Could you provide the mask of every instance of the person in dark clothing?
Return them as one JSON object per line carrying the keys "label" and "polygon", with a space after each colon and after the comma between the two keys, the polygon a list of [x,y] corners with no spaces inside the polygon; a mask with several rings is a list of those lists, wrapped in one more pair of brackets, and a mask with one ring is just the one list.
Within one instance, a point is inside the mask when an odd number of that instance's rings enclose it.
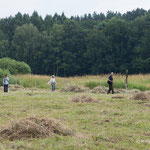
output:
{"label": "person in dark clothing", "polygon": [[8,89],[9,79],[7,74],[5,74],[5,77],[3,79],[4,91],[4,92],[8,92]]}
{"label": "person in dark clothing", "polygon": [[108,76],[108,81],[107,82],[109,86],[109,89],[107,93],[108,95],[112,90],[112,94],[114,94],[113,81],[113,73],[112,71],[109,77]]}

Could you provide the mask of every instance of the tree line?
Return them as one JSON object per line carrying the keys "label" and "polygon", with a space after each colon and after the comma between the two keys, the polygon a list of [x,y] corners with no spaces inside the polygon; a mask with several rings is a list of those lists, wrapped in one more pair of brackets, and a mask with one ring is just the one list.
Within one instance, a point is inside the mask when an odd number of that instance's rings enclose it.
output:
{"label": "tree line", "polygon": [[35,10],[32,15],[18,13],[13,17],[4,18],[0,19],[0,58],[7,57],[20,61],[26,62],[31,67],[33,74],[54,74],[60,76],[87,75],[85,74],[105,74],[113,71],[119,73],[124,73],[127,68],[130,74],[141,73],[150,73],[150,10],[148,11],[138,8],[138,9],[122,14],[118,12],[114,12],[108,11],[107,14],[100,13],[86,14],[83,16],[74,16],[67,18],[64,13],[60,14],[48,15],[43,19]]}

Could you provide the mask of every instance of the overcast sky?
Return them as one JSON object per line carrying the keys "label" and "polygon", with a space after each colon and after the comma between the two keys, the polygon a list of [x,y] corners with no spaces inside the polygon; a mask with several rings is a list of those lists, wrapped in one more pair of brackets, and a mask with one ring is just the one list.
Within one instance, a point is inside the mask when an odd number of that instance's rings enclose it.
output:
{"label": "overcast sky", "polygon": [[63,12],[69,17],[72,15],[83,15],[86,13],[93,13],[94,11],[98,13],[102,12],[105,13],[109,10],[114,11],[118,11],[122,13],[138,8],[143,8],[147,10],[149,10],[150,8],[150,0],[0,0],[0,18],[9,17],[10,15],[14,16],[17,12],[32,14],[34,10],[38,11],[38,13],[44,17],[45,17],[46,14],[50,14],[53,15],[56,11],[59,15],[60,14]]}

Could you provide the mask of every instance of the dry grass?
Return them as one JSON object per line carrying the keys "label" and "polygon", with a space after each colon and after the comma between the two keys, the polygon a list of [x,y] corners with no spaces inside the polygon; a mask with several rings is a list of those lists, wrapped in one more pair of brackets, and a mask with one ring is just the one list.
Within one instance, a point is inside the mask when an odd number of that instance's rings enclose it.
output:
{"label": "dry grass", "polygon": [[86,103],[93,102],[91,103],[96,102],[100,102],[98,100],[89,96],[85,95],[78,95],[80,96],[76,96],[71,99],[72,102],[75,102]]}
{"label": "dry grass", "polygon": [[122,89],[122,91],[121,89],[122,93],[130,94],[134,94],[141,93],[141,91],[137,89],[132,89],[128,90]]}
{"label": "dry grass", "polygon": [[[10,84],[9,86],[9,90],[12,91],[16,91],[24,89],[25,88],[21,85],[15,84]],[[0,90],[4,91],[2,90],[4,89],[3,86],[2,87],[1,85]]]}
{"label": "dry grass", "polygon": [[[62,89],[66,84],[83,86],[88,85],[86,84],[92,82],[96,83],[96,86],[94,87],[101,86],[105,86],[107,85],[106,81],[107,82],[108,75],[99,75],[95,76],[84,76],[68,77],[64,78],[60,77],[56,77],[57,84],[56,87],[58,89]],[[46,83],[50,80],[51,76],[37,75],[18,75],[17,74],[16,79],[20,81],[19,83],[25,87],[32,88],[30,87],[35,86],[35,82],[37,88],[45,89],[49,89],[51,87]],[[148,75],[129,75],[128,81],[128,85],[129,89],[138,89],[142,91],[150,90],[150,74],[146,74]],[[114,76],[114,87],[117,88],[125,88],[124,81],[125,81],[125,77],[124,75],[116,74]]]}
{"label": "dry grass", "polygon": [[65,92],[84,92],[89,90],[89,89],[82,86],[74,85],[68,85],[60,91]]}
{"label": "dry grass", "polygon": [[[128,90],[124,89],[115,89],[117,88],[114,89],[115,93],[122,94],[131,94],[140,93],[141,91],[137,89],[132,89]],[[99,86],[97,87],[96,87],[89,92],[93,93],[102,94],[106,94],[108,92],[108,88],[104,86]]]}
{"label": "dry grass", "polygon": [[54,119],[42,118],[32,117],[28,117],[30,118],[27,118],[11,122],[10,125],[6,126],[7,127],[2,127],[0,130],[0,135],[4,138],[11,140],[14,140],[24,138],[36,138],[47,137],[51,137],[55,135],[55,134],[64,135],[62,136],[73,135],[73,130],[72,130],[68,128],[58,121]]}
{"label": "dry grass", "polygon": [[123,99],[124,97],[124,95],[115,95],[117,96],[112,96],[112,99]]}
{"label": "dry grass", "polygon": [[108,90],[108,88],[103,86],[100,86],[96,87],[89,92],[94,93],[100,94],[98,93],[105,94],[106,94]]}
{"label": "dry grass", "polygon": [[[10,127],[17,122],[19,122],[21,118],[25,118],[36,115],[42,117],[55,118],[66,122],[69,127],[73,128],[76,132],[72,134],[75,136],[62,136],[58,134],[50,131],[50,136],[53,138],[46,138],[44,130],[42,135],[36,134],[37,138],[32,138],[28,139],[28,137],[35,137],[31,134],[27,137],[19,136],[24,139],[18,140],[10,141],[12,135],[4,133],[2,137],[0,135],[0,150],[28,149],[37,150],[61,150],[59,149],[66,150],[95,150],[106,149],[110,150],[115,149],[119,150],[134,149],[138,150],[149,149],[150,144],[141,142],[139,141],[146,141],[149,137],[150,121],[150,106],[149,101],[142,101],[130,100],[129,98],[141,91],[135,90],[128,90],[116,89],[116,83],[115,86],[115,92],[119,90],[120,94],[111,95],[95,93],[89,93],[89,91],[85,91],[84,93],[66,92],[59,92],[66,84],[73,85],[84,86],[86,82],[92,81],[106,83],[108,75],[102,76],[88,76],[82,77],[60,78],[56,78],[57,83],[56,88],[56,92],[51,92],[50,87],[47,83],[51,76],[33,76],[33,81],[37,81],[37,89],[33,91],[28,88],[32,88],[32,81],[30,76],[22,77],[18,77],[23,81],[21,85],[25,84],[24,89],[19,89],[16,91],[11,91],[11,87],[8,94],[0,92],[0,126],[5,126],[0,130],[10,131]],[[137,75],[129,76],[129,84],[138,85],[133,87],[129,86],[129,89],[137,88],[138,86],[149,87],[150,81],[150,75],[142,76],[144,75]],[[99,103],[85,102],[68,102],[72,98],[79,97],[79,95],[88,95],[99,101]],[[124,84],[124,76],[114,76],[115,84],[118,80]],[[112,96],[119,96],[124,95],[123,100],[112,99]],[[11,124],[7,123],[12,120],[18,120]],[[18,129],[13,134],[19,133]],[[83,134],[79,138],[78,133]],[[69,131],[72,130],[66,127]],[[38,123],[38,128],[40,124]],[[47,126],[43,128],[47,128]],[[41,127],[39,133],[41,131]]]}
{"label": "dry grass", "polygon": [[145,105],[146,107],[150,107],[150,103],[146,103]]}
{"label": "dry grass", "polygon": [[138,100],[150,100],[150,98],[149,94],[145,92],[141,92],[141,93],[134,94],[133,99]]}

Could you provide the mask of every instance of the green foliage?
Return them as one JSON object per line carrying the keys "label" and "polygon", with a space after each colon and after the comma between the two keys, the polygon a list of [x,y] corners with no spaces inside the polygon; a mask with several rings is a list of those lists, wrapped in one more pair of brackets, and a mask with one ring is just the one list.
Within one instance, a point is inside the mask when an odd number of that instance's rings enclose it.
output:
{"label": "green foliage", "polygon": [[[106,74],[111,72],[124,73],[127,68],[129,70],[129,74],[142,73],[150,73],[150,55],[149,51],[150,43],[150,12],[143,9],[137,9],[123,14],[115,12],[108,11],[106,15],[102,13],[98,14],[94,12],[93,14],[86,14],[81,17],[77,16],[75,17],[67,18],[64,13],[60,15],[56,13],[52,16],[48,15],[43,19],[35,10],[32,15],[17,13],[15,17],[8,17],[10,18],[0,20],[0,58],[7,57],[17,60],[26,62],[31,67],[33,74],[54,74],[58,76],[68,76],[92,74],[96,75],[101,74]],[[23,72],[23,67],[20,72]]]}
{"label": "green foliage", "polygon": [[30,69],[29,65],[25,64],[27,63],[17,61],[9,58],[4,58],[0,59],[0,68],[6,70],[10,70],[8,71],[12,74],[27,74],[31,73],[31,69]]}
{"label": "green foliage", "polygon": [[9,81],[10,84],[19,84],[19,79],[18,79],[11,75],[9,71],[8,70],[4,70],[0,68],[0,85],[3,85],[3,79],[5,76],[5,74],[7,74],[10,80]]}

